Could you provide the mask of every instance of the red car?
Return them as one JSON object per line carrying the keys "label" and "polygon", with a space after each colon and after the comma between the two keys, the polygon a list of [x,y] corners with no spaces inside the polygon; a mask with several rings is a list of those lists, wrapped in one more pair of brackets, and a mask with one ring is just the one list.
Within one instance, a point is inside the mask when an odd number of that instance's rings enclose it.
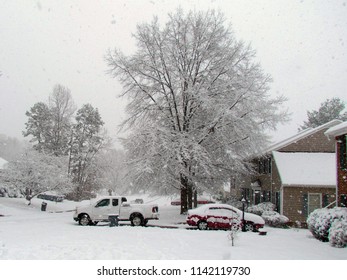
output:
{"label": "red car", "polygon": [[[232,225],[242,225],[242,211],[232,206],[225,204],[207,204],[194,209],[189,210],[187,218],[187,224],[191,226],[197,226],[199,230],[214,229],[230,229]],[[265,223],[262,217],[254,214],[245,212],[244,217],[245,227],[247,231],[258,231],[258,229],[264,227]]]}

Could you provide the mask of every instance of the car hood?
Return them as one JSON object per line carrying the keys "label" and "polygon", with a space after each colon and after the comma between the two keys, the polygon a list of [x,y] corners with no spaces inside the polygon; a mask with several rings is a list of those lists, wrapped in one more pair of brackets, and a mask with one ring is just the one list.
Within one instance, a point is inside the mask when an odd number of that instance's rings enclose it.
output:
{"label": "car hood", "polygon": [[246,212],[245,213],[245,220],[250,221],[256,224],[265,224],[265,222],[263,218],[261,216],[254,214]]}

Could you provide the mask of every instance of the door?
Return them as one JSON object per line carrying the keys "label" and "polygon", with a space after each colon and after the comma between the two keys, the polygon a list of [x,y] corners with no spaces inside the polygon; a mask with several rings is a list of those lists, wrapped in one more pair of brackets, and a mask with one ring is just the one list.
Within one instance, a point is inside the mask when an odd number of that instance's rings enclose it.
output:
{"label": "door", "polygon": [[107,199],[103,199],[98,202],[93,209],[94,219],[101,220],[108,220],[109,213],[110,215],[112,211],[111,207],[110,200],[108,197]]}
{"label": "door", "polygon": [[238,218],[238,214],[234,211],[230,209],[221,207],[211,207],[208,212],[208,227],[212,228],[216,228],[229,229],[231,225],[231,224],[235,223]]}
{"label": "door", "polygon": [[312,213],[315,209],[323,208],[322,207],[322,194],[318,193],[309,193],[308,196],[308,214]]}

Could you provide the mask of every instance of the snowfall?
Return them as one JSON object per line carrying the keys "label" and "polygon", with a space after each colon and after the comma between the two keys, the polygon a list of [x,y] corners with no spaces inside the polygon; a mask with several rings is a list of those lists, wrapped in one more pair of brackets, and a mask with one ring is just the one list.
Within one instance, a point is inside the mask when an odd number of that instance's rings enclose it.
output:
{"label": "snowfall", "polygon": [[[149,222],[147,227],[132,227],[127,221],[116,227],[111,227],[106,223],[100,223],[96,226],[81,226],[73,220],[73,211],[78,203],[70,201],[58,202],[47,201],[47,211],[41,211],[41,199],[34,198],[31,205],[23,198],[10,198],[0,197],[0,259],[5,260],[347,260],[347,248],[335,248],[326,243],[316,240],[307,229],[282,229],[266,227],[262,230],[268,232],[265,236],[252,232],[237,232],[233,247],[231,241],[228,237],[229,231],[213,230],[202,231],[188,228],[185,222],[186,216],[179,214],[179,206],[170,206],[171,199],[164,197],[144,197],[145,203],[155,203],[159,204],[160,220]],[[84,200],[84,204],[91,203]]]}

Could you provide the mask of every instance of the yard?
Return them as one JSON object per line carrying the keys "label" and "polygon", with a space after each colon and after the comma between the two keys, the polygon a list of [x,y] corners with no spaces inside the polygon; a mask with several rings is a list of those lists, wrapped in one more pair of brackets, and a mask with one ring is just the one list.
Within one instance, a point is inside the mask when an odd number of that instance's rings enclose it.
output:
{"label": "yard", "polygon": [[[72,218],[73,213],[69,211],[75,208],[75,203],[66,201],[62,203],[48,202],[47,212],[40,211],[41,199],[35,199],[30,207],[23,198],[0,198],[0,259],[7,260],[52,260],[186,260],[329,260],[347,260],[347,248],[340,249],[331,247],[328,243],[323,243],[314,239],[310,232],[304,229],[278,229],[266,227],[267,235],[263,236],[252,232],[238,232],[234,247],[228,237],[228,231],[211,231],[187,230],[184,224],[185,216],[179,215],[179,210],[177,206],[171,206],[168,200],[158,199],[161,217],[159,221],[150,221],[148,227],[132,227],[125,223],[118,227],[109,227],[107,223],[96,226],[81,227]],[[168,228],[154,227],[155,225],[174,227]]]}

